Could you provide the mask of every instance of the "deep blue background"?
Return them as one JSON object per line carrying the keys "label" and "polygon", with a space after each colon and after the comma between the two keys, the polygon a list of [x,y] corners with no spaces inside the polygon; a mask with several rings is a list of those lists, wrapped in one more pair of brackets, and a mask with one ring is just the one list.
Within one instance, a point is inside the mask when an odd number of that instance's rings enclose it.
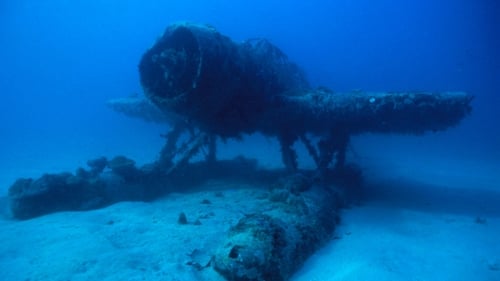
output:
{"label": "deep blue background", "polygon": [[[43,168],[43,161],[50,159],[72,161],[76,158],[122,151],[126,155],[128,147],[143,146],[153,140],[147,158],[162,144],[156,133],[161,129],[119,116],[105,107],[106,100],[140,91],[137,66],[141,55],[163,31],[169,23],[184,20],[211,24],[237,41],[253,37],[266,37],[280,47],[294,60],[304,67],[313,85],[324,85],[337,90],[464,90],[476,95],[473,115],[458,127],[433,140],[437,149],[450,148],[451,153],[468,151],[480,159],[500,157],[500,131],[497,110],[500,104],[500,41],[499,4],[493,0],[419,0],[397,1],[382,0],[292,1],[265,0],[243,1],[180,1],[56,0],[48,1],[0,1],[0,154],[1,168],[18,167],[26,170]],[[415,141],[415,150],[423,149],[420,141]],[[78,151],[88,151],[78,156]]]}

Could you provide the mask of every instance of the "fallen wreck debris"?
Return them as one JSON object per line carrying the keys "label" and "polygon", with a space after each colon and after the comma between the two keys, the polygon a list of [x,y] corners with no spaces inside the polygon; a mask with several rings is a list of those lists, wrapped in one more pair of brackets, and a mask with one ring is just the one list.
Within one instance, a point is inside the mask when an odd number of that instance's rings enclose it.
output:
{"label": "fallen wreck debris", "polygon": [[327,186],[314,184],[310,179],[301,174],[297,174],[292,176],[283,178],[269,196],[269,205],[274,207],[259,213],[247,214],[238,221],[230,230],[225,243],[216,251],[213,262],[214,268],[229,280],[274,280],[278,281],[287,280],[317,248],[329,239],[339,221],[339,210],[342,205],[340,195],[337,190]]}

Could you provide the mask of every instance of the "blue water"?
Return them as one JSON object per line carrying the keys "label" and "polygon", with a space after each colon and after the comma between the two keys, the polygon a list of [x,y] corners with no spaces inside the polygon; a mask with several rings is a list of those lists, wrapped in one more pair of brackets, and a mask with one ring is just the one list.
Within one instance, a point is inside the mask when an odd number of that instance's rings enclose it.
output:
{"label": "blue water", "polygon": [[[458,126],[445,132],[422,137],[364,136],[355,139],[354,144],[358,160],[367,166],[368,175],[387,176],[399,172],[405,177],[416,176],[420,181],[446,183],[449,177],[460,183],[500,189],[500,112],[500,2],[493,0],[444,0],[372,1],[368,0],[304,1],[255,0],[251,1],[198,0],[182,1],[96,0],[78,1],[56,0],[48,1],[19,0],[0,2],[0,189],[2,196],[15,178],[74,169],[88,159],[103,155],[110,157],[123,153],[143,163],[154,160],[162,144],[159,134],[167,130],[164,126],[145,123],[118,115],[104,105],[108,99],[126,96],[141,91],[137,66],[141,55],[163,31],[168,24],[178,21],[209,23],[236,41],[257,37],[265,37],[285,51],[290,58],[302,66],[313,85],[323,85],[339,91],[358,90],[424,90],[437,91],[456,90],[467,91],[474,95],[473,113]],[[269,145],[265,140],[256,139],[252,146]],[[400,165],[410,166],[403,171],[395,169]],[[252,147],[250,154],[259,151]],[[463,180],[464,173],[471,177]],[[474,182],[480,179],[488,182]]]}

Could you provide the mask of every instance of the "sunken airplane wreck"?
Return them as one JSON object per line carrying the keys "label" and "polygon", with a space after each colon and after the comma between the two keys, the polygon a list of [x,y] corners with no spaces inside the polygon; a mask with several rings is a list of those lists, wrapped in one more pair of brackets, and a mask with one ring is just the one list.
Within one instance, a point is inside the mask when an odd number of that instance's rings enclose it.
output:
{"label": "sunken airplane wreck", "polygon": [[[215,270],[228,280],[287,280],[313,252],[331,238],[339,219],[339,209],[346,203],[343,196],[349,181],[338,180],[343,177],[360,177],[345,161],[345,155],[350,136],[366,132],[415,134],[443,130],[458,124],[471,110],[471,95],[461,92],[365,92],[337,93],[325,88],[312,89],[299,67],[289,60],[282,51],[265,40],[257,39],[236,43],[209,26],[186,23],[170,25],[165,32],[143,56],[139,65],[140,76],[145,96],[113,100],[108,103],[114,110],[150,121],[169,123],[172,129],[166,136],[166,142],[157,161],[137,168],[134,161],[123,156],[111,159],[99,158],[88,162],[90,169],[79,168],[76,172],[45,175],[38,179],[18,179],[9,190],[10,208],[14,218],[27,219],[56,211],[96,209],[123,200],[152,200],[168,192],[184,189],[206,178],[236,176],[243,180],[251,174],[252,181],[259,177],[264,184],[274,183],[268,199],[270,208],[259,213],[245,214],[229,231],[226,238],[207,263],[190,264],[197,270]],[[236,138],[256,132],[279,139],[285,171],[274,172],[257,169],[253,162],[242,158],[224,161],[216,159],[216,139]],[[298,170],[297,156],[292,145],[298,141],[302,141],[318,167],[315,171]],[[190,162],[200,151],[206,151],[206,161]]]}

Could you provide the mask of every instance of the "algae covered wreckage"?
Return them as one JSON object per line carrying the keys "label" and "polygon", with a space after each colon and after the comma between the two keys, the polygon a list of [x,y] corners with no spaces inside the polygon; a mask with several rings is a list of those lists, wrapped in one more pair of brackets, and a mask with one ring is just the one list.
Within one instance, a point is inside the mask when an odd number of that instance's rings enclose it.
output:
{"label": "algae covered wreckage", "polygon": [[[187,23],[170,25],[161,37],[145,53],[139,63],[140,76],[145,96],[119,99],[108,102],[109,106],[119,112],[146,120],[170,124],[172,130],[165,135],[166,141],[157,161],[137,168],[134,161],[123,156],[111,159],[99,158],[88,162],[89,168],[79,168],[76,172],[45,175],[38,179],[19,179],[11,186],[9,193],[11,213],[15,218],[26,219],[61,210],[85,210],[98,208],[123,200],[152,200],[168,192],[185,189],[207,179],[232,177],[241,180],[257,180],[264,185],[272,185],[267,198],[270,208],[257,213],[244,214],[229,230],[226,239],[206,264],[193,264],[196,270],[214,269],[228,280],[287,280],[311,254],[330,238],[339,220],[339,210],[345,202],[343,193],[359,183],[360,172],[344,162],[350,136],[366,132],[420,134],[430,131],[444,130],[457,124],[471,111],[471,95],[461,92],[365,92],[337,93],[325,88],[311,88],[300,68],[288,59],[282,51],[265,39],[254,39],[236,43],[210,26]],[[283,163],[286,169],[278,171],[263,170],[249,159],[217,160],[217,139],[237,138],[253,132],[279,139]],[[292,144],[302,141],[318,168],[312,171],[299,170],[297,156]],[[206,160],[193,161],[193,157],[205,150]]]}

